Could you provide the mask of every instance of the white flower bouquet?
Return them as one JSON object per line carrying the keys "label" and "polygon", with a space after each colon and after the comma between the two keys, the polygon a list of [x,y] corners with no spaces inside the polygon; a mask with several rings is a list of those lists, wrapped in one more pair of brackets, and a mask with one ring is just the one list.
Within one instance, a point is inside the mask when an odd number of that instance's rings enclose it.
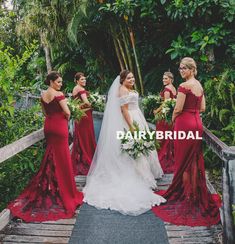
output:
{"label": "white flower bouquet", "polygon": [[169,99],[164,100],[161,105],[156,111],[156,112],[155,116],[154,121],[157,122],[161,120],[165,120],[169,125],[171,122],[172,116],[174,108],[176,103],[176,99],[169,98]]}
{"label": "white flower bouquet", "polygon": [[71,113],[71,117],[73,120],[80,121],[82,117],[86,116],[86,115],[85,111],[88,109],[84,109],[80,108],[85,104],[83,103],[78,99],[74,99],[70,97],[69,99],[68,97],[67,103]]}
{"label": "white flower bouquet", "polygon": [[101,95],[97,92],[93,93],[90,93],[89,98],[88,98],[90,102],[93,109],[93,110],[101,112],[103,112],[105,107],[105,99],[106,99],[104,95]]}
{"label": "white flower bouquet", "polygon": [[125,133],[123,138],[121,140],[121,151],[126,153],[131,157],[134,159],[136,159],[140,157],[142,155],[149,156],[150,152],[155,150],[159,147],[159,143],[156,139],[155,137],[150,137],[146,130],[142,131],[141,132],[145,134],[145,138],[138,138],[138,136],[136,136],[135,137],[134,134],[137,135],[140,131],[139,127],[137,123],[134,123],[135,129],[134,133],[133,131],[131,133],[133,136],[129,136],[130,135],[130,131],[127,131],[125,128],[124,131]]}

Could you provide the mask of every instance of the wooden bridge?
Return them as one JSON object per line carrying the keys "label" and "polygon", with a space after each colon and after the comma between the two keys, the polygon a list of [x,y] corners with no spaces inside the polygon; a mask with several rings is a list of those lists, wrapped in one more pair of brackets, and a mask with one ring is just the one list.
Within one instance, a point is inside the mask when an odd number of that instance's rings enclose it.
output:
{"label": "wooden bridge", "polygon": [[[226,243],[230,244],[235,243],[235,237],[234,226],[232,216],[232,204],[235,204],[235,147],[229,147],[212,134],[208,129],[204,128],[204,139],[209,147],[218,155],[223,162],[221,165],[223,173],[223,206],[221,209],[221,216],[222,224],[210,227],[198,227],[176,226],[165,222],[165,227],[167,232],[169,243],[175,244],[180,243]],[[13,219],[8,209],[4,209],[0,214],[0,243],[68,243],[76,220],[76,216],[79,215],[79,209],[77,209],[76,214],[72,219],[67,219],[55,221],[49,221],[41,223],[25,223],[18,219]],[[15,142],[0,149],[0,163],[44,139],[43,129],[41,129]],[[165,177],[158,182],[159,189],[166,189],[170,184],[173,176],[170,174],[163,176]],[[75,178],[77,187],[81,190],[85,183],[86,178],[83,176],[79,176]],[[102,119],[102,113],[94,112],[94,121],[96,123]],[[207,181],[208,188],[213,194],[215,191],[212,185]]]}

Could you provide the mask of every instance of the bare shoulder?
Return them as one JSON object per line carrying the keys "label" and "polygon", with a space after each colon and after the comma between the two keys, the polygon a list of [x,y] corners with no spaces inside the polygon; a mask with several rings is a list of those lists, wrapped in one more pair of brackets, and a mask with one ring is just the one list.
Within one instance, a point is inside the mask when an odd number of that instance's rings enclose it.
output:
{"label": "bare shoulder", "polygon": [[190,84],[187,80],[186,82],[182,82],[180,85],[180,86],[185,88],[188,89],[190,88]]}
{"label": "bare shoulder", "polygon": [[203,90],[203,88],[201,82],[198,80],[196,80],[200,88]]}
{"label": "bare shoulder", "polygon": [[47,90],[45,90],[41,92],[41,97],[42,97],[46,96],[47,92]]}
{"label": "bare shoulder", "polygon": [[63,96],[64,94],[64,93],[60,91],[56,91],[55,96]]}
{"label": "bare shoulder", "polygon": [[46,90],[44,90],[41,94],[41,98],[45,100],[47,100],[48,98],[51,99],[49,98],[53,96],[50,91]]}
{"label": "bare shoulder", "polygon": [[85,89],[80,87],[76,85],[73,89],[73,90],[72,94],[75,95],[79,92],[85,90]]}
{"label": "bare shoulder", "polygon": [[130,94],[129,93],[128,89],[124,86],[121,85],[119,89],[119,95],[120,97],[123,96]]}

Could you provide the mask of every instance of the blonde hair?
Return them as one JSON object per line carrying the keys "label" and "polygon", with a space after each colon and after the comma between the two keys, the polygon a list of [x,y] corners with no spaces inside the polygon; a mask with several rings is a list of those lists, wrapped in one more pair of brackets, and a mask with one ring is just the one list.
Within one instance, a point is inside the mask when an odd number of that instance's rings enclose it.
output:
{"label": "blonde hair", "polygon": [[191,70],[193,70],[193,72],[196,77],[197,73],[197,65],[194,59],[190,57],[186,57],[182,59],[180,63],[184,65]]}
{"label": "blonde hair", "polygon": [[165,75],[166,76],[172,80],[172,83],[174,81],[174,77],[173,73],[172,73],[169,71],[165,72],[164,71],[163,77]]}

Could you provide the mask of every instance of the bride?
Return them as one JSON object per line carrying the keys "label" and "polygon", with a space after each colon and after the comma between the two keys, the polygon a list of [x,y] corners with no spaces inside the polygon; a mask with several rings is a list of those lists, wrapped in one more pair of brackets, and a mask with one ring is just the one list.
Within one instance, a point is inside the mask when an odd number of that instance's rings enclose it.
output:
{"label": "bride", "polygon": [[164,198],[154,193],[152,189],[157,187],[155,178],[162,178],[163,172],[159,163],[156,151],[153,151],[149,157],[142,156],[136,160],[132,159],[128,154],[121,152],[120,145],[120,140],[117,139],[117,131],[130,130],[134,130],[133,121],[136,121],[141,129],[147,129],[148,125],[138,106],[138,93],[133,90],[135,80],[133,74],[127,70],[123,70],[120,74],[114,81],[108,93],[108,99],[104,113],[102,125],[98,142],[94,157],[87,177],[87,183],[83,190],[84,194],[84,202],[94,206],[99,209],[109,209],[118,211],[123,214],[132,215],[138,215],[150,210],[152,206],[161,204],[166,201]]}

